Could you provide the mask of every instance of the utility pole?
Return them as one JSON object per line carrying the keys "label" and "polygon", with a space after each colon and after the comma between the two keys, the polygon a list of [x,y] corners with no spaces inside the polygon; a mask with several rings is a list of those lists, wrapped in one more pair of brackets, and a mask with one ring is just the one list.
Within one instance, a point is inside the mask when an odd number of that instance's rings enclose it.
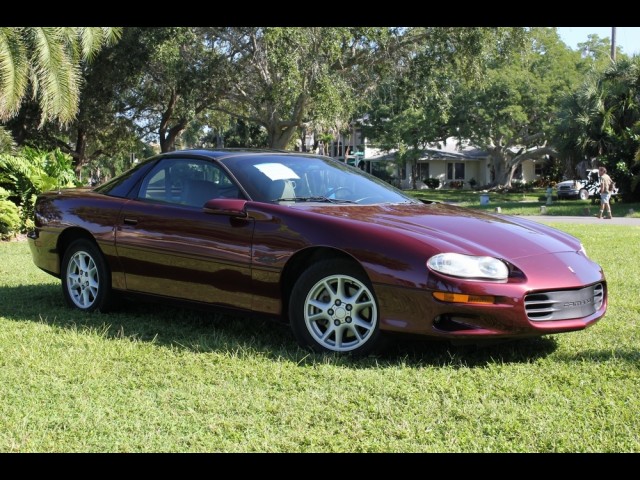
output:
{"label": "utility pole", "polygon": [[616,58],[616,27],[612,27],[611,44],[611,54],[610,56],[612,61],[615,62]]}

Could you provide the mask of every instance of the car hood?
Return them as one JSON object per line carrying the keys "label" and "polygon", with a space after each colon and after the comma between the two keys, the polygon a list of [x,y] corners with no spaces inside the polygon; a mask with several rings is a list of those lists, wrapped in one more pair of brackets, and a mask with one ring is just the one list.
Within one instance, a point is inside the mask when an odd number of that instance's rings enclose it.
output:
{"label": "car hood", "polygon": [[386,230],[390,230],[392,234],[409,235],[428,243],[437,242],[442,249],[447,248],[451,251],[479,255],[490,255],[498,257],[513,259],[544,254],[564,252],[575,252],[581,249],[580,242],[568,234],[544,225],[519,217],[486,213],[477,210],[438,203],[416,204],[326,206],[298,204],[290,208],[306,210],[321,215],[342,218],[346,220],[366,223]]}

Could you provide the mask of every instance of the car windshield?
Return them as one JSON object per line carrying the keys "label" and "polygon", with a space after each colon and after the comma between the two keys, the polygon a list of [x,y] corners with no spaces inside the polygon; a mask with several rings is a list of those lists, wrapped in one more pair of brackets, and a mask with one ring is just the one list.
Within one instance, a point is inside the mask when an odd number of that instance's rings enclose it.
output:
{"label": "car windshield", "polygon": [[387,203],[420,203],[388,184],[358,169],[325,157],[282,155],[262,156],[233,157],[222,159],[223,163],[245,188],[253,200],[265,202],[317,202],[347,204],[351,203],[364,204]]}

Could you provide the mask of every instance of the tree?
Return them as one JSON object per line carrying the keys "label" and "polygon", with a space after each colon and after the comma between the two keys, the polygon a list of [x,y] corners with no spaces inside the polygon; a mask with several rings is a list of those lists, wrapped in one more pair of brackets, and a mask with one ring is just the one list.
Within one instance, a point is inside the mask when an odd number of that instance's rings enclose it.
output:
{"label": "tree", "polygon": [[217,108],[244,121],[261,125],[266,129],[269,147],[279,149],[287,148],[297,131],[307,123],[313,123],[320,128],[338,127],[347,123],[355,113],[358,100],[372,90],[381,74],[394,60],[394,55],[418,40],[411,29],[389,28],[307,27],[260,27],[240,28],[220,29],[219,36],[225,50],[237,52],[233,59],[237,74],[226,96],[228,103]]}
{"label": "tree", "polygon": [[612,62],[603,73],[594,72],[564,104],[561,114],[563,121],[560,125],[559,134],[563,148],[574,153],[574,157],[591,161],[590,168],[595,163],[606,166],[620,188],[630,198],[637,199],[640,195],[640,113],[640,57],[627,58],[621,55],[616,62]]}
{"label": "tree", "polygon": [[[611,45],[609,37],[601,38],[596,34],[589,34],[586,42],[578,43],[577,48],[583,58],[585,67],[591,69],[596,69],[599,71],[603,71],[611,64]],[[619,58],[622,54],[620,47],[616,47],[616,57]]]}
{"label": "tree", "polygon": [[120,35],[120,29],[113,27],[1,27],[0,32],[0,120],[7,120],[15,115],[29,92],[38,102],[41,112],[41,124],[47,121],[56,120],[64,124],[68,123],[76,116],[81,84],[79,64],[92,58],[103,46],[114,43]]}
{"label": "tree", "polygon": [[[135,125],[131,119],[123,114],[123,92],[138,82],[139,77],[147,62],[150,46],[142,45],[131,30],[124,28],[119,42],[102,48],[90,62],[83,62],[80,66],[83,88],[80,93],[77,113],[74,119],[65,125],[50,121],[40,125],[39,110],[37,103],[30,99],[24,101],[17,115],[6,123],[19,145],[26,145],[44,150],[52,150],[58,148],[72,156],[74,166],[78,179],[82,179],[89,164],[94,172],[103,171],[115,174],[125,166],[120,159],[129,159],[132,153],[140,153],[142,149]],[[99,165],[102,158],[104,165]]]}
{"label": "tree", "polygon": [[482,82],[466,85],[458,91],[454,103],[456,113],[449,123],[457,132],[460,137],[489,152],[494,179],[491,183],[495,186],[509,186],[517,167],[525,160],[558,153],[550,141],[560,100],[572,91],[579,82],[580,54],[572,51],[561,42],[554,28],[532,28],[529,48],[523,54],[489,66]]}
{"label": "tree", "polygon": [[389,72],[379,84],[368,110],[368,123],[363,130],[371,141],[385,151],[395,150],[397,160],[402,163],[409,162],[412,166],[414,187],[417,178],[415,174],[416,162],[428,144],[445,140],[455,128],[451,117],[455,110],[453,101],[464,86],[469,93],[473,85],[477,87],[488,64],[498,64],[519,51],[528,36],[524,28],[480,28],[430,27],[413,30],[413,34],[421,39],[403,56],[398,56],[393,70]]}
{"label": "tree", "polygon": [[222,47],[217,36],[218,29],[211,27],[173,27],[171,28],[141,28],[132,33],[139,42],[148,48],[148,59],[135,86],[131,87],[123,97],[126,103],[123,110],[126,116],[140,126],[140,136],[148,140],[158,139],[161,152],[174,150],[181,135],[192,121],[202,117],[209,110],[220,103],[222,95],[234,80],[231,67],[235,53]]}

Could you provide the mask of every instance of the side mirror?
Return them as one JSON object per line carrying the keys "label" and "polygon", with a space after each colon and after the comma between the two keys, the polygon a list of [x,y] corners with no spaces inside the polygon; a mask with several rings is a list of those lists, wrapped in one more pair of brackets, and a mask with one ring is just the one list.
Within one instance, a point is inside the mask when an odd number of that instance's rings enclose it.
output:
{"label": "side mirror", "polygon": [[203,207],[203,212],[216,215],[222,215],[240,218],[247,218],[248,216],[245,207],[248,200],[240,199],[213,199],[206,202]]}

